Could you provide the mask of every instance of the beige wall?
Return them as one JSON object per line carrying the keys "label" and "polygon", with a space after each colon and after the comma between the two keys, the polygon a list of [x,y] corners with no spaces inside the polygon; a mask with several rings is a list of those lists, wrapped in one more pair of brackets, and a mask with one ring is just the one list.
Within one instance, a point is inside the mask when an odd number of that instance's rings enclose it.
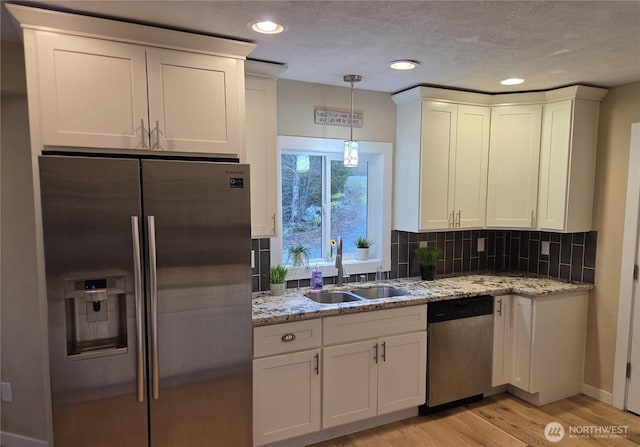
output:
{"label": "beige wall", "polygon": [[[278,122],[278,135],[326,138],[348,139],[350,130],[346,127],[318,125],[314,124],[314,107],[324,107],[328,108],[350,110],[350,87],[340,87],[286,80],[279,80],[277,84]],[[356,84],[354,98],[354,110],[364,111],[363,128],[354,128],[354,139],[359,140],[387,142],[394,143],[396,128],[396,106],[388,93],[359,90]]]}
{"label": "beige wall", "polygon": [[27,100],[24,91],[24,64],[21,45],[3,45],[2,50],[1,144],[0,148],[1,182],[1,258],[1,298],[0,317],[1,361],[0,374],[2,381],[11,382],[13,394],[13,403],[2,403],[0,426],[2,431],[39,439],[47,439],[46,415],[47,395],[44,374],[44,359],[42,314],[38,299],[36,271],[35,222],[28,123]]}
{"label": "beige wall", "polygon": [[588,384],[608,392],[613,391],[613,374],[617,324],[620,271],[629,154],[631,123],[640,121],[640,82],[610,89],[601,106],[598,145],[593,225],[598,234],[595,287],[590,296],[584,381]]}

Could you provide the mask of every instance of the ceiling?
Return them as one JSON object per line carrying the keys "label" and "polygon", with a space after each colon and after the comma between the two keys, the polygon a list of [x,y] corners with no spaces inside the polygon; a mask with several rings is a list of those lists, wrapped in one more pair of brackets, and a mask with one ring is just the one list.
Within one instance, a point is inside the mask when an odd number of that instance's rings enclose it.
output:
{"label": "ceiling", "polygon": [[[252,41],[258,45],[249,58],[288,64],[281,78],[332,85],[349,86],[342,79],[345,74],[355,73],[364,76],[356,88],[387,92],[396,92],[421,84],[435,85],[488,92],[539,90],[578,83],[606,87],[640,81],[640,1],[244,1],[66,1],[19,2],[21,3],[164,26]],[[286,32],[278,35],[258,35],[247,27],[247,22],[260,18],[271,18],[287,26]],[[397,72],[388,67],[389,61],[406,58],[417,60],[422,64],[413,71]],[[2,39],[18,39],[18,34],[8,20],[6,10],[2,7]],[[505,87],[498,84],[497,80],[512,76],[524,77],[528,81],[521,86]]]}

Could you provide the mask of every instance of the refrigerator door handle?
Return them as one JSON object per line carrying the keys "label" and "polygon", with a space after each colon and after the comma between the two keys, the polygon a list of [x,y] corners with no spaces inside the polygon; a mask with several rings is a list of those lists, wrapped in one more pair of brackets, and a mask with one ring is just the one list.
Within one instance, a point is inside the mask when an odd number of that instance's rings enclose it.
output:
{"label": "refrigerator door handle", "polygon": [[136,360],[137,370],[137,398],[138,402],[144,402],[145,387],[144,360],[144,338],[142,322],[143,313],[142,298],[142,269],[140,245],[139,224],[138,216],[131,216],[131,221],[133,248],[134,272],[134,295],[135,301],[137,358]]}
{"label": "refrigerator door handle", "polygon": [[155,216],[147,216],[148,230],[148,242],[149,264],[150,291],[151,317],[151,335],[152,365],[152,395],[153,399],[159,399],[159,370],[158,347],[158,337],[157,318],[158,312],[157,281],[156,258]]}

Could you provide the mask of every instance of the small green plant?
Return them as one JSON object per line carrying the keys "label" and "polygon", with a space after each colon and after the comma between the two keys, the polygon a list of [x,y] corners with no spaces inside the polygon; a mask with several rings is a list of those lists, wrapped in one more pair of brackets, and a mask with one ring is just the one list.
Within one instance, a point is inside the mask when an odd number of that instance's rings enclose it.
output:
{"label": "small green plant", "polygon": [[435,266],[437,261],[442,257],[442,252],[439,248],[429,247],[417,247],[414,251],[418,265],[427,267],[430,266]]}
{"label": "small green plant", "polygon": [[278,266],[271,267],[269,274],[271,284],[283,284],[285,281],[288,274],[288,269],[280,265],[276,265]]}
{"label": "small green plant", "polygon": [[355,241],[355,244],[357,248],[368,248],[375,243],[371,240],[363,236],[359,236]]}
{"label": "small green plant", "polygon": [[310,253],[309,249],[308,249],[301,244],[297,244],[288,248],[288,262],[295,268],[304,266],[308,266]]}

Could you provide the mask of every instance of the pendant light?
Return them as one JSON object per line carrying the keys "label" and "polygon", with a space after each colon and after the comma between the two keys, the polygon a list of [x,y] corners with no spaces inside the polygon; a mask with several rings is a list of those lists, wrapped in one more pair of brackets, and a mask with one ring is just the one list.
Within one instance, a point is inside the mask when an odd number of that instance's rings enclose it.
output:
{"label": "pendant light", "polygon": [[354,83],[362,80],[361,75],[353,74],[343,76],[343,81],[351,83],[351,100],[350,139],[344,143],[344,157],[343,162],[345,167],[358,167],[358,142],[353,139],[353,114],[354,92]]}

